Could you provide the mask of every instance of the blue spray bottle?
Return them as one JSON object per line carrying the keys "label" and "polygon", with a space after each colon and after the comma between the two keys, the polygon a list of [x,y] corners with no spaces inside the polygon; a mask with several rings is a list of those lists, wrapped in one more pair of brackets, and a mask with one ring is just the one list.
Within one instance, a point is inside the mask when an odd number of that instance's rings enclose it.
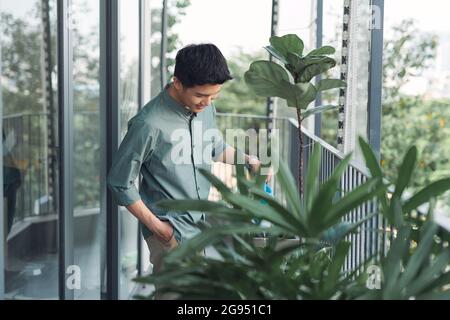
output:
{"label": "blue spray bottle", "polygon": [[[263,220],[257,219],[253,219],[252,221],[256,224],[265,227],[269,227],[271,224],[268,222]],[[264,188],[265,193],[272,197],[273,197],[273,190],[270,186],[269,184],[265,183],[263,188]],[[266,205],[267,203],[267,201],[261,198],[260,203]],[[264,234],[263,237],[265,236]]]}
{"label": "blue spray bottle", "polygon": [[[266,193],[272,197],[273,197],[273,191],[269,184],[265,183],[264,185],[264,189],[265,193]],[[262,199],[261,202],[263,204],[267,204],[267,201]]]}

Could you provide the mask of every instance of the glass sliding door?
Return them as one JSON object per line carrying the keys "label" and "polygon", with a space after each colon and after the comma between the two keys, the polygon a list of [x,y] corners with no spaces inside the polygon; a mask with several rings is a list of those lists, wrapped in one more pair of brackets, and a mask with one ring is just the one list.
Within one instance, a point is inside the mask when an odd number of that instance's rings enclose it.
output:
{"label": "glass sliding door", "polygon": [[74,151],[74,201],[74,264],[80,268],[81,274],[80,288],[74,291],[74,299],[100,299],[101,264],[103,252],[100,245],[102,240],[105,236],[104,218],[100,208],[100,91],[99,75],[100,59],[99,45],[100,41],[99,8],[100,4],[98,0],[72,0],[73,26],[73,61]]}
{"label": "glass sliding door", "polygon": [[[119,0],[119,90],[120,140],[122,140],[127,130],[127,122],[138,112],[139,106],[139,48],[139,0]],[[123,207],[119,207],[120,219],[120,262],[119,268],[120,276],[120,299],[128,299],[135,284],[132,279],[137,276],[138,256],[138,225],[137,220]]]}
{"label": "glass sliding door", "polygon": [[58,196],[58,126],[57,76],[56,17],[56,0],[28,0],[24,1],[2,0],[0,10],[2,59],[1,82],[3,113],[3,193],[5,228],[5,274],[5,299],[58,299],[58,215],[59,211]]}

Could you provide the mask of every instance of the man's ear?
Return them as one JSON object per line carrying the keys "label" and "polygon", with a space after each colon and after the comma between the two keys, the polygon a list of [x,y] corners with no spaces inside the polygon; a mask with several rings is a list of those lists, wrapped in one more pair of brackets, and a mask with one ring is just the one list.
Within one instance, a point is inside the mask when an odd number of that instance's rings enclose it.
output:
{"label": "man's ear", "polygon": [[173,83],[175,87],[178,90],[176,91],[181,91],[183,90],[183,86],[181,82],[175,77],[173,77]]}

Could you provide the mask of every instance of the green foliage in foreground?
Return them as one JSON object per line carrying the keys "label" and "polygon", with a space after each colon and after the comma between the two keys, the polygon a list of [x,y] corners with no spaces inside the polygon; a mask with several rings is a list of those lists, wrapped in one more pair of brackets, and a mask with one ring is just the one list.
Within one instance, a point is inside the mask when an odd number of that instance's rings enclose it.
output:
{"label": "green foliage in foreground", "polygon": [[[160,206],[177,210],[200,210],[221,218],[222,224],[213,227],[203,226],[203,232],[180,246],[166,257],[165,269],[162,273],[136,279],[140,283],[158,284],[162,293],[177,294],[180,299],[427,299],[448,299],[450,279],[450,250],[448,246],[449,232],[433,222],[433,199],[450,189],[450,178],[433,182],[410,197],[406,197],[404,193],[411,181],[417,161],[417,151],[415,147],[410,148],[404,157],[394,187],[388,184],[369,146],[361,140],[361,146],[371,175],[364,184],[342,195],[338,182],[349,162],[348,156],[336,168],[333,174],[323,183],[319,185],[320,148],[315,147],[306,179],[304,197],[300,198],[293,178],[285,165],[281,164],[276,176],[286,197],[286,203],[281,203],[262,192],[263,178],[246,179],[242,168],[238,167],[237,174],[239,190],[235,193],[208,172],[202,172],[222,194],[223,201],[215,202],[192,200],[161,201]],[[351,245],[346,236],[364,226],[365,221],[372,218],[380,213],[387,222],[387,229],[372,232],[387,233],[387,237],[392,239],[387,253],[380,258],[373,251],[373,258],[361,264],[354,270],[345,270],[343,266]],[[380,210],[353,223],[342,222],[342,218],[363,203],[374,198],[378,200]],[[196,254],[211,245],[217,252],[217,257],[206,257]],[[265,232],[268,236],[265,246],[258,245],[253,235]],[[271,222],[270,228],[253,224],[254,218]],[[425,206],[427,215],[417,216]],[[376,270],[378,274],[370,274],[367,270]],[[279,236],[288,235],[290,240]]]}

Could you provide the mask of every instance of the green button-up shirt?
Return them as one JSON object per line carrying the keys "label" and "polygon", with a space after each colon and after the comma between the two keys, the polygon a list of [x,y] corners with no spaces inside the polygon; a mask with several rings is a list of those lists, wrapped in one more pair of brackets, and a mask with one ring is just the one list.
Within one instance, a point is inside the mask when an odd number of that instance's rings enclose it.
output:
{"label": "green button-up shirt", "polygon": [[[200,231],[195,224],[204,217],[204,213],[196,211],[172,211],[159,208],[154,204],[158,201],[164,199],[207,199],[210,191],[210,184],[197,169],[202,168],[211,171],[211,162],[223,152],[227,146],[217,128],[215,118],[216,111],[214,105],[209,106],[202,112],[195,114],[172,98],[169,94],[167,88],[153,99],[128,122],[128,130],[115,157],[107,179],[108,185],[118,205],[123,206],[128,206],[141,199],[150,210],[162,220],[168,221],[173,225],[177,241],[181,242],[192,237]],[[145,239],[151,235],[151,231],[141,223],[142,233]],[[143,176],[138,190],[135,184],[140,172]]]}

